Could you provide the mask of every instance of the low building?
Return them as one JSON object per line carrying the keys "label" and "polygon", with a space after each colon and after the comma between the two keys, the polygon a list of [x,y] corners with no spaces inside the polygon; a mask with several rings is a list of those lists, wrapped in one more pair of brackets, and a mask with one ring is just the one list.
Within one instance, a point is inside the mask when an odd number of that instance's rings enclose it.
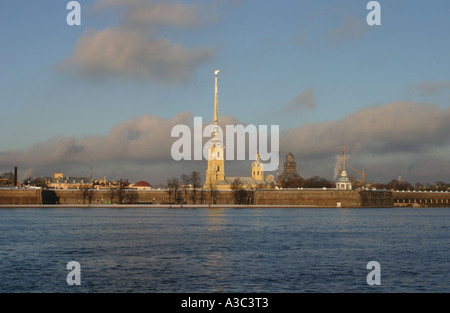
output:
{"label": "low building", "polygon": [[340,174],[338,181],[336,183],[336,189],[339,190],[352,190],[352,184],[350,180],[347,175],[346,171],[344,169]]}
{"label": "low building", "polygon": [[46,177],[43,179],[46,186],[51,189],[79,189],[84,187],[88,187],[93,188],[93,182],[92,178],[88,177],[64,177],[63,173],[55,173],[53,177]]}
{"label": "low building", "polygon": [[140,181],[130,186],[130,188],[131,188],[139,190],[151,190],[152,188],[152,187],[148,182],[144,181]]}
{"label": "low building", "polygon": [[350,180],[347,175],[346,168],[346,160],[345,147],[344,145],[343,156],[343,163],[342,170],[336,183],[336,189],[339,190],[352,190],[352,184]]}
{"label": "low building", "polygon": [[10,179],[6,178],[0,178],[0,186],[12,186],[13,184],[13,183]]}

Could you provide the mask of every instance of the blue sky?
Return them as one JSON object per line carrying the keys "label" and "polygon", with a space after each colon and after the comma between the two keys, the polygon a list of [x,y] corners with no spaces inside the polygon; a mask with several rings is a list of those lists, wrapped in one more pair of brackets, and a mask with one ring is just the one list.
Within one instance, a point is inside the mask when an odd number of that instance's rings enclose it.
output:
{"label": "blue sky", "polygon": [[[381,26],[367,26],[367,1],[356,0],[248,1],[231,0],[191,1],[101,0],[81,1],[82,26],[66,25],[66,1],[57,0],[41,1],[14,0],[0,2],[0,63],[2,71],[0,75],[0,172],[8,171],[18,162],[22,175],[45,176],[61,170],[72,176],[85,175],[89,166],[94,166],[98,177],[144,179],[154,184],[189,170],[190,163],[173,165],[165,147],[158,147],[157,142],[174,142],[171,137],[156,131],[146,134],[156,141],[150,149],[162,150],[161,154],[143,152],[131,158],[111,152],[104,163],[88,149],[92,141],[108,138],[116,146],[112,136],[116,127],[136,127],[147,114],[155,118],[155,123],[169,124],[185,112],[208,121],[212,118],[214,69],[219,68],[219,113],[245,124],[279,124],[281,132],[281,164],[286,153],[293,150],[302,176],[321,175],[331,180],[341,146],[345,143],[356,167],[372,170],[374,180],[384,182],[402,176],[411,181],[433,182],[450,178],[449,141],[441,136],[449,128],[438,119],[449,116],[450,93],[449,60],[449,1],[381,1]],[[406,133],[394,141],[390,136],[374,137],[367,119],[373,119],[373,125],[381,125],[387,112],[399,117],[398,121],[385,127],[394,133]],[[308,140],[318,145],[324,141],[330,123],[343,135],[334,139],[327,149],[316,149]],[[73,151],[73,145],[79,147],[84,158],[67,158],[67,151]],[[57,157],[49,158],[47,152],[69,149]],[[198,162],[192,168],[203,172],[207,165]],[[308,130],[314,134],[296,142]],[[416,140],[410,138],[410,130],[418,132]],[[424,122],[437,127],[423,129]],[[406,125],[410,120],[421,125]],[[367,132],[364,138],[354,134]],[[129,52],[123,62],[118,59]],[[406,111],[403,119],[399,110]],[[64,144],[71,140],[70,149]],[[282,138],[293,138],[288,142]]]}

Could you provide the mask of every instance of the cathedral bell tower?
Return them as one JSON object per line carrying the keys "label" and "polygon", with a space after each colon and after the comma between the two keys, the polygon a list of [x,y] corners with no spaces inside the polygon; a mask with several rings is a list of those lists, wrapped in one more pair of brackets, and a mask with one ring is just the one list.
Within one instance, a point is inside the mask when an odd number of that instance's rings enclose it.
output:
{"label": "cathedral bell tower", "polygon": [[217,185],[218,181],[222,181],[225,179],[224,168],[224,151],[225,147],[223,145],[220,138],[220,134],[218,124],[218,85],[217,83],[219,70],[215,70],[215,86],[214,109],[214,127],[211,136],[212,138],[209,143],[208,148],[208,166],[206,170],[206,177],[204,187],[205,189],[209,189],[213,186]]}
{"label": "cathedral bell tower", "polygon": [[263,181],[264,179],[263,164],[260,162],[260,158],[259,151],[256,156],[256,160],[252,163],[252,178],[259,181]]}

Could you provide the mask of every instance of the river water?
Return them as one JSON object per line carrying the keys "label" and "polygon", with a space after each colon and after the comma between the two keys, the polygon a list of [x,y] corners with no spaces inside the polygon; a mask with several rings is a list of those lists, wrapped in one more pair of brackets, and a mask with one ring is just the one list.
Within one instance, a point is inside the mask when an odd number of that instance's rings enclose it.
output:
{"label": "river water", "polygon": [[[58,208],[0,209],[0,292],[149,292],[153,293],[230,292],[235,293],[372,292],[450,292],[450,208],[313,209],[303,208],[234,209],[204,208],[199,209],[129,208]],[[80,285],[69,286],[66,278],[73,268],[67,269],[67,265],[71,260],[80,263]],[[372,269],[365,268],[370,261],[378,261],[380,285],[368,285],[367,279]]]}

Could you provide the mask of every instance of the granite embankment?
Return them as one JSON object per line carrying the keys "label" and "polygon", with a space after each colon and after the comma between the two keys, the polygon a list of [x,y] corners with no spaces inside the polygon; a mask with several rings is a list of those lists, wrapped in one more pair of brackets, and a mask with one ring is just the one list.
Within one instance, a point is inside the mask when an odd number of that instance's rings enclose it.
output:
{"label": "granite embankment", "polygon": [[[331,189],[324,190],[320,189],[287,189],[280,190],[272,189],[270,190],[249,190],[245,199],[237,206],[233,191],[197,191],[195,195],[196,202],[193,203],[193,191],[179,192],[179,199],[186,199],[183,207],[208,206],[239,207],[243,206],[262,207],[341,207],[348,208],[410,206],[415,207],[450,207],[450,192],[404,192],[368,190],[361,190],[343,191]],[[49,206],[53,205],[68,206],[86,205],[107,206],[120,202],[121,205],[136,205],[154,207],[179,207],[173,204],[175,195],[163,189],[159,190],[132,191],[134,197],[127,197],[126,192],[120,201],[116,193],[111,200],[111,192],[107,190],[91,190],[90,194],[83,194],[81,190],[50,190],[11,188],[7,189],[0,189],[0,206],[37,206],[42,205]]]}

